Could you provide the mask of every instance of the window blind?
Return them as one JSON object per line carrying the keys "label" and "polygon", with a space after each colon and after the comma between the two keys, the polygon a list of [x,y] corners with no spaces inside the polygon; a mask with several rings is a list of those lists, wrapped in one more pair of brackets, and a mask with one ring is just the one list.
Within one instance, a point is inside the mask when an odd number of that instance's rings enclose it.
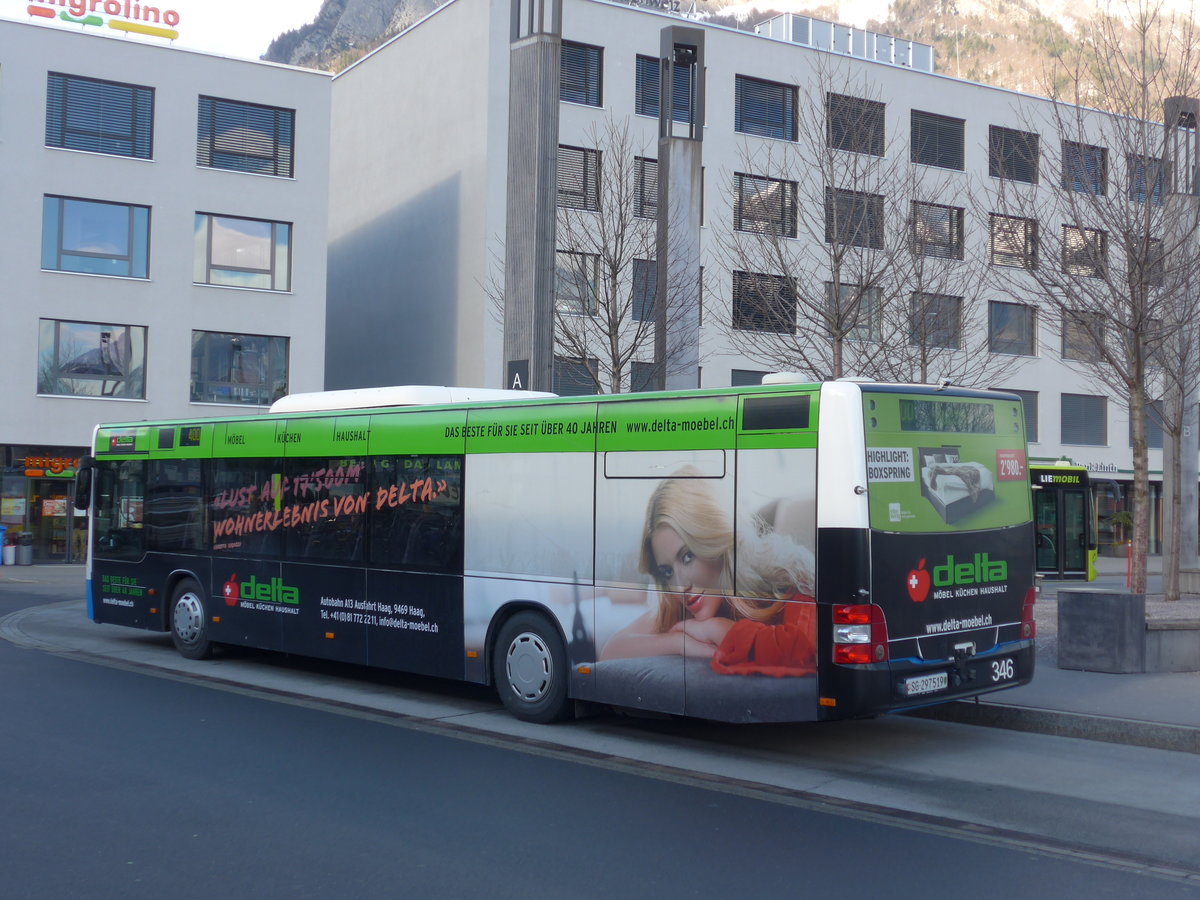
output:
{"label": "window blind", "polygon": [[50,72],[48,76],[46,126],[46,146],[146,159],[152,159],[154,98],[153,88]]}

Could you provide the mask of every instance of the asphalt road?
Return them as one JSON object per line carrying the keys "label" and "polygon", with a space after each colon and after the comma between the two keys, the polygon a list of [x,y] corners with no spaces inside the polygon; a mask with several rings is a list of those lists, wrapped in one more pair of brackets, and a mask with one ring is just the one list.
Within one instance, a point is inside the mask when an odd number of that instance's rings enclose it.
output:
{"label": "asphalt road", "polygon": [[[842,725],[752,729],[607,717],[542,730],[511,722],[479,689],[250,654],[214,662],[220,678],[146,666],[126,659],[56,653],[0,641],[0,772],[5,800],[0,845],[6,896],[317,896],[488,897],[807,895],[818,891],[907,897],[950,892],[982,896],[1196,896],[1200,888],[1200,847],[1196,847],[1195,756],[898,718]],[[403,715],[381,703],[352,703],[307,689],[319,682],[366,697],[412,693],[459,714]],[[0,584],[0,614],[59,599],[22,593],[21,585]],[[240,675],[263,670],[298,690],[267,689]],[[174,655],[167,640],[137,635],[143,651]],[[1125,794],[1149,790],[1153,779],[1160,793],[1134,805]]]}

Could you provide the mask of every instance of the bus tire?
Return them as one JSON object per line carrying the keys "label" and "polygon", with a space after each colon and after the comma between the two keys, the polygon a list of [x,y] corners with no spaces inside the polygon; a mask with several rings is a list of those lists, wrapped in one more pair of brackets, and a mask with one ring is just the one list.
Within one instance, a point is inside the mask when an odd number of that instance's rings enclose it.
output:
{"label": "bus tire", "polygon": [[209,658],[212,654],[212,643],[208,637],[208,614],[202,588],[195,580],[187,578],[180,581],[172,593],[171,606],[171,635],[176,648],[184,658],[197,660]]}
{"label": "bus tire", "polygon": [[557,629],[542,615],[528,610],[513,615],[500,629],[492,653],[494,682],[500,697],[506,708],[518,719],[541,724],[559,721],[567,718],[571,708],[568,696],[568,668],[565,647]]}

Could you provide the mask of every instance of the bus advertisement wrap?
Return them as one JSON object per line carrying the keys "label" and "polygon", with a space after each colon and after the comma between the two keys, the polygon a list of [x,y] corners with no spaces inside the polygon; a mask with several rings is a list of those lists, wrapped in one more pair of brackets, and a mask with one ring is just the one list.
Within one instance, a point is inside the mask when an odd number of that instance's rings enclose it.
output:
{"label": "bus advertisement wrap", "polygon": [[[864,407],[872,533],[872,596],[886,610],[892,660],[955,660],[946,688],[978,682],[982,688],[1031,676],[1032,655],[1017,651],[1023,641],[1023,617],[1033,583],[1032,514],[1020,401],[989,397],[967,398],[867,392]],[[1010,663],[992,670],[989,663],[999,655],[1012,653]],[[905,684],[903,673],[897,673],[897,685]]]}
{"label": "bus advertisement wrap", "polygon": [[[734,721],[809,719],[816,715],[816,621],[814,605],[815,451],[810,449],[677,451],[614,451],[597,460],[595,486],[594,580],[585,570],[561,571],[562,583],[537,585],[499,580],[545,568],[541,553],[549,545],[559,559],[580,559],[572,550],[570,529],[543,530],[538,523],[557,521],[525,505],[521,478],[513,479],[511,492],[495,491],[473,511],[493,521],[523,507],[528,514],[519,543],[497,542],[471,549],[467,570],[485,576],[467,581],[467,650],[483,654],[488,623],[516,593],[553,611],[570,643],[570,659],[581,692],[591,701]],[[546,464],[543,458],[506,456],[500,461],[507,472],[520,473]],[[587,510],[591,484],[581,480],[579,496],[561,493],[551,500]],[[583,543],[591,543],[590,527],[580,527]],[[591,469],[590,457],[579,465]]]}
{"label": "bus advertisement wrap", "polygon": [[1020,403],[1007,395],[951,389],[782,382],[754,387],[574,398],[499,397],[471,402],[359,409],[334,407],[335,395],[316,395],[313,408],[254,417],[98,426],[87,471],[90,537],[89,614],[96,621],[169,632],[181,654],[201,660],[221,645],[246,646],[494,685],[511,713],[542,723],[569,716],[573,700],[727,721],[806,721],[874,714],[1023,683],[1032,675],[1032,534]]}

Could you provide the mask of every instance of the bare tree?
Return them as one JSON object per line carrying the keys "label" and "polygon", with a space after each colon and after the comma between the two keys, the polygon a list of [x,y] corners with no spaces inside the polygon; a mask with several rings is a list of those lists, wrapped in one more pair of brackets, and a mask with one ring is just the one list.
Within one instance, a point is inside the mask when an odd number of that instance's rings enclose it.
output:
{"label": "bare tree", "polygon": [[1145,591],[1149,502],[1147,411],[1169,386],[1194,391],[1194,357],[1167,352],[1172,336],[1183,340],[1178,324],[1196,318],[1191,286],[1200,272],[1195,251],[1200,225],[1194,194],[1194,177],[1173,156],[1178,121],[1163,123],[1164,110],[1173,108],[1171,98],[1195,96],[1196,36],[1192,23],[1165,14],[1158,0],[1136,1],[1099,11],[1092,20],[1081,51],[1071,59],[1060,58],[1046,79],[1049,87],[1066,85],[1071,94],[1017,107],[1022,129],[990,128],[988,150],[993,186],[987,193],[991,283],[1004,293],[1038,299],[1057,329],[1063,361],[1121,396],[1128,407],[1133,455],[1132,587]]}
{"label": "bare tree", "polygon": [[733,229],[719,251],[733,282],[730,310],[724,325],[731,342],[741,353],[772,368],[799,371],[815,379],[856,375],[899,381],[947,380],[970,386],[996,384],[1021,361],[1019,355],[987,353],[987,309],[970,262],[964,260],[964,210],[960,205],[967,175],[914,163],[908,144],[887,135],[885,108],[876,88],[824,54],[815,54],[809,76],[798,79],[795,142],[747,142],[740,163],[743,171],[729,173]]}
{"label": "bare tree", "polygon": [[[677,365],[670,352],[664,361],[655,361],[655,305],[664,294],[657,284],[656,237],[658,210],[657,161],[652,150],[635,142],[628,119],[609,118],[590,127],[585,136],[586,147],[560,146],[558,160],[558,193],[554,327],[556,380],[573,378],[602,393],[649,389],[662,366],[671,374]],[[497,319],[503,320],[503,286],[495,276],[485,287]],[[695,290],[673,292],[695,296]]]}
{"label": "bare tree", "polygon": [[[631,133],[629,120],[610,118],[589,127],[582,147],[559,146],[554,327],[556,379],[584,381],[599,394],[644,389],[653,384],[660,368],[673,373],[677,364],[669,352],[665,360],[655,362],[655,305],[663,294],[657,285],[656,238],[658,210],[657,162],[651,149],[638,143]],[[504,293],[502,283],[495,274],[484,287],[492,303],[494,317],[503,320]],[[502,272],[502,260],[496,259],[492,272]]]}

